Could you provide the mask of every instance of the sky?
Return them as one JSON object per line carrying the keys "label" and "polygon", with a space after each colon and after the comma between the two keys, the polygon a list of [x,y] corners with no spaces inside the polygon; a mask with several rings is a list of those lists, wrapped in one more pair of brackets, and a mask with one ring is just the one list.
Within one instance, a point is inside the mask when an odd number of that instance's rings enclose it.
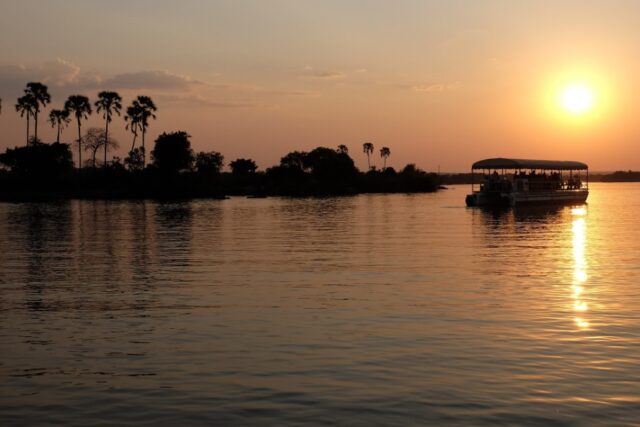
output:
{"label": "sky", "polygon": [[[347,145],[358,167],[367,167],[361,144],[372,141],[376,151],[372,162],[380,166],[379,148],[386,145],[392,152],[387,164],[399,169],[410,162],[425,170],[449,172],[468,171],[473,161],[490,157],[507,157],[581,160],[597,171],[640,169],[640,84],[639,27],[640,1],[619,1],[375,0],[180,0],[1,0],[0,5],[0,149],[24,144],[26,124],[13,107],[28,81],[47,83],[53,102],[45,109],[60,108],[69,94],[84,94],[94,100],[100,90],[118,90],[127,106],[136,95],[151,95],[158,107],[157,119],[152,123],[146,140],[152,142],[160,133],[178,130],[188,131],[195,151],[220,151],[228,162],[240,157],[255,159],[260,169],[275,165],[288,151]],[[588,89],[592,103],[578,114],[567,110],[560,101],[566,88],[577,84]],[[121,117],[110,126],[121,147],[116,154],[124,158],[132,140]],[[46,141],[55,140],[55,131],[40,118],[39,136]],[[77,138],[74,123],[62,135],[67,143]],[[95,114],[82,127],[103,126],[102,118]]]}

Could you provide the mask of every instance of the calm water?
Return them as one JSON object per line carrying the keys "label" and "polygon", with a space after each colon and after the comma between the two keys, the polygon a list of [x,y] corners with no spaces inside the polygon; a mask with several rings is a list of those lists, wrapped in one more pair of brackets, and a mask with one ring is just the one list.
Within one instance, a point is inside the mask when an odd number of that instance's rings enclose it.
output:
{"label": "calm water", "polygon": [[141,423],[148,424],[313,424],[378,425],[445,424],[622,425],[640,421],[640,184],[594,184],[588,207],[488,212],[463,207],[466,186],[427,195],[378,195],[316,200],[248,199],[178,203],[134,202],[73,202],[57,204],[0,204],[0,425],[51,423],[70,425]]}

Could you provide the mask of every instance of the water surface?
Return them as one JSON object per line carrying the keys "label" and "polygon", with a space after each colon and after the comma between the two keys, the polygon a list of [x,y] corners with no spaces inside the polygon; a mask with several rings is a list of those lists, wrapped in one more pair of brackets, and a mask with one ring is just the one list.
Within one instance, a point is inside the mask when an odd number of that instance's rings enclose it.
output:
{"label": "water surface", "polygon": [[178,203],[78,201],[54,204],[0,204],[0,425],[58,423],[66,425],[117,424],[287,424],[404,425],[417,424],[622,425],[640,420],[640,226],[640,184],[593,184],[588,206],[490,212],[464,207],[465,186],[425,195],[374,195],[321,199],[258,199],[204,200]]}

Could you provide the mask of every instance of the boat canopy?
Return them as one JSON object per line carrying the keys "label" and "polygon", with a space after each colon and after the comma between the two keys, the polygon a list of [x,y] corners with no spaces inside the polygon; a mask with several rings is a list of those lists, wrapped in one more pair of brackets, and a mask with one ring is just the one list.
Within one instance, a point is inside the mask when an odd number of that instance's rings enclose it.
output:
{"label": "boat canopy", "polygon": [[495,158],[491,158],[478,161],[472,165],[472,169],[531,169],[554,170],[584,170],[588,169],[587,164],[581,162],[573,161],[534,160],[524,159]]}

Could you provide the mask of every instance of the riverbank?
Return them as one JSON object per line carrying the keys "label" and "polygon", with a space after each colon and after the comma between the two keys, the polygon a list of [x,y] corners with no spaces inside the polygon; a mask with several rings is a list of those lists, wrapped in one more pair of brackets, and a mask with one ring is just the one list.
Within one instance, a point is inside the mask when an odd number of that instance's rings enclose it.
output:
{"label": "riverbank", "polygon": [[437,191],[439,185],[437,175],[410,168],[399,173],[389,169],[384,171],[356,172],[347,176],[319,176],[300,170],[283,169],[245,174],[221,173],[210,173],[191,171],[169,174],[151,168],[132,172],[122,169],[87,168],[83,170],[56,176],[43,176],[0,172],[0,201],[46,201],[70,199],[103,199],[107,200],[144,199],[187,199],[194,198],[223,199],[229,196],[265,197],[270,196],[316,197],[370,193],[420,193]]}

